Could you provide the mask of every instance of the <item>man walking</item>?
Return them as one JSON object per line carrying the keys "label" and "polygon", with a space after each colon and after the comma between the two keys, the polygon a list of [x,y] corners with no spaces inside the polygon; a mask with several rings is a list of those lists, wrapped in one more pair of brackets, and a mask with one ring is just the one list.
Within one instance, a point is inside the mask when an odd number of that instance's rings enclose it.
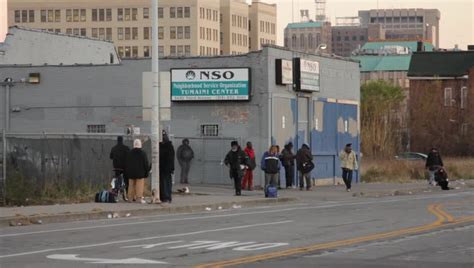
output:
{"label": "man walking", "polygon": [[181,184],[188,184],[188,176],[191,165],[191,161],[194,157],[194,153],[192,149],[189,144],[189,140],[186,138],[182,140],[182,145],[179,146],[177,150],[177,156],[178,162],[181,168],[181,172],[180,181]]}
{"label": "man walking", "polygon": [[429,175],[429,184],[433,185],[434,186],[436,185],[435,176],[436,172],[441,168],[444,166],[442,159],[439,152],[437,148],[433,147],[428,154],[428,155],[425,166],[428,171]]}
{"label": "man walking", "polygon": [[235,192],[237,196],[241,196],[242,183],[241,183],[244,171],[244,170],[248,168],[248,158],[246,154],[242,150],[237,141],[231,141],[231,150],[227,154],[224,161],[225,165],[229,167],[230,171],[230,178],[234,180]]}
{"label": "man walking", "polygon": [[174,165],[175,153],[174,148],[167,134],[163,133],[162,141],[159,145],[159,161],[160,167],[159,171],[160,175],[160,201],[165,202],[172,203],[172,175],[174,171],[175,166]]}
{"label": "man walking", "polygon": [[303,190],[305,182],[306,182],[306,190],[311,190],[311,172],[314,167],[314,163],[312,162],[313,158],[309,145],[305,143],[302,146],[298,151],[296,157],[297,164],[297,168],[299,172],[300,178],[300,190]]}
{"label": "man walking", "polygon": [[[129,147],[123,144],[123,137],[118,135],[117,139],[117,143],[111,150],[110,154],[110,158],[113,162],[113,168],[115,177],[118,181],[121,188],[121,183],[123,182],[125,186],[125,192],[122,192],[124,201],[128,200],[126,191],[128,191],[128,179],[124,174],[127,156],[128,152],[131,151]],[[119,180],[122,179],[123,181]]]}
{"label": "man walking", "polygon": [[283,166],[285,170],[286,186],[287,189],[293,186],[294,184],[295,160],[295,156],[292,150],[293,150],[293,145],[290,141],[284,148],[281,154],[281,161]]}
{"label": "man walking", "polygon": [[245,172],[244,177],[242,183],[242,189],[246,189],[250,191],[253,191],[253,171],[256,167],[255,151],[254,151],[252,143],[249,141],[247,144],[246,149],[245,147],[244,151],[247,156],[249,161],[249,165],[247,169],[245,169]]}
{"label": "man walking", "polygon": [[342,176],[344,183],[345,183],[347,192],[351,192],[351,185],[353,173],[353,171],[358,169],[357,159],[355,154],[352,149],[352,144],[346,144],[345,148],[344,150],[340,152],[339,157],[340,161],[340,165],[342,169]]}

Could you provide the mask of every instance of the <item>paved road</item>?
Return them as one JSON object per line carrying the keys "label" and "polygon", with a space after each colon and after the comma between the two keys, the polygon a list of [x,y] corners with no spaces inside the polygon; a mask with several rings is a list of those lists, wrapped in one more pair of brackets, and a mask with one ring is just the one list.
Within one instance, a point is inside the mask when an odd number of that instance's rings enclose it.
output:
{"label": "paved road", "polygon": [[237,209],[188,214],[133,218],[4,228],[0,230],[0,267],[76,267],[211,267],[233,265],[241,267],[466,267],[474,267],[474,213],[472,206],[474,199],[474,191],[451,191],[417,195],[380,198],[336,198],[324,201],[313,199],[309,193],[299,204]]}

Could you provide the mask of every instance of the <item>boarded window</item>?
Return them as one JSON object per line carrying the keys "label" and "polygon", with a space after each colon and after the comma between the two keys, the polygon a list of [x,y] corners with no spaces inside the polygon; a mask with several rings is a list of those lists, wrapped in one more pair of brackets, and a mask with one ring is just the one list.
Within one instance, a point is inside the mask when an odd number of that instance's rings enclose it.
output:
{"label": "boarded window", "polygon": [[206,125],[201,125],[201,135],[204,136],[218,136],[219,132],[218,125],[216,124],[204,124]]}
{"label": "boarded window", "polygon": [[452,88],[445,88],[444,93],[444,106],[451,106],[452,102]]}
{"label": "boarded window", "polygon": [[106,133],[106,125],[100,124],[102,125],[87,125],[87,133]]}
{"label": "boarded window", "polygon": [[461,90],[461,100],[460,105],[461,109],[465,109],[467,106],[467,102],[468,92],[467,87],[462,87]]}

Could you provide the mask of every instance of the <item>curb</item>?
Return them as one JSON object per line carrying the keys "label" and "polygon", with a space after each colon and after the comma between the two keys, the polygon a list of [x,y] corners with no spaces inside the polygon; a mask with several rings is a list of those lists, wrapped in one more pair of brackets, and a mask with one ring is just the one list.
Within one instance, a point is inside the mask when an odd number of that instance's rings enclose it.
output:
{"label": "curb", "polygon": [[118,218],[125,218],[127,214],[131,214],[131,217],[157,215],[164,214],[203,212],[208,208],[212,210],[218,210],[219,206],[222,209],[228,209],[235,205],[250,207],[254,207],[259,205],[287,203],[297,201],[299,198],[287,197],[281,197],[283,198],[249,200],[234,202],[225,202],[206,204],[178,206],[175,207],[156,204],[157,208],[140,209],[115,211],[111,210],[103,211],[97,211],[74,213],[69,213],[49,215],[44,215],[3,217],[0,218],[0,227],[15,226],[22,226],[36,224],[58,223],[78,221],[93,220],[107,220],[110,215],[118,215]]}

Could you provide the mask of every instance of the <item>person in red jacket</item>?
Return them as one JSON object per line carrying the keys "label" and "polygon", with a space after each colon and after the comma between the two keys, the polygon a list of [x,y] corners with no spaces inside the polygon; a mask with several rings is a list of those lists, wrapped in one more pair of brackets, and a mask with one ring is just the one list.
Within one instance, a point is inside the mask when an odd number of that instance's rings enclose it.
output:
{"label": "person in red jacket", "polygon": [[246,189],[250,191],[253,191],[253,171],[256,167],[255,152],[253,148],[253,146],[251,142],[247,142],[246,148],[244,150],[245,154],[248,156],[249,160],[249,168],[245,170],[244,179],[243,177],[242,185],[242,189]]}

